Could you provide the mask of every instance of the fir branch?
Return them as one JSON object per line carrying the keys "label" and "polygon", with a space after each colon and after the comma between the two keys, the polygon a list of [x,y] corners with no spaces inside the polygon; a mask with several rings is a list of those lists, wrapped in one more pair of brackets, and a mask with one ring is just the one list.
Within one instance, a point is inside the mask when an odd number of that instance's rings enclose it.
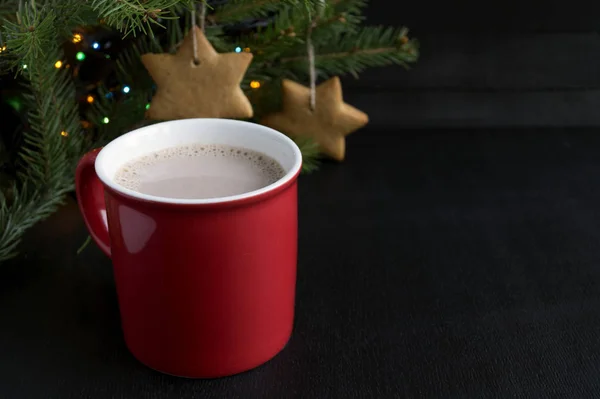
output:
{"label": "fir branch", "polygon": [[[175,52],[178,46],[191,27],[191,9],[183,9],[176,14],[180,16],[179,20],[168,20],[166,26],[166,40],[161,34],[160,43],[170,53]],[[224,52],[231,51],[231,45],[226,44],[225,40],[221,36],[223,33],[222,27],[209,25],[205,27],[205,34],[213,46],[217,51]]]}
{"label": "fir branch", "polygon": [[15,251],[25,231],[36,223],[53,213],[62,202],[65,194],[73,189],[73,174],[76,163],[83,149],[83,142],[79,126],[78,103],[74,101],[75,89],[72,81],[66,71],[54,68],[53,60],[61,58],[61,52],[56,43],[39,55],[39,59],[25,70],[24,75],[29,79],[24,97],[29,113],[29,127],[24,133],[24,143],[19,154],[23,164],[18,174],[20,181],[14,183],[7,195],[0,196],[0,261],[5,260],[15,255]]}
{"label": "fir branch", "polygon": [[337,0],[331,1],[327,4],[329,4],[334,14],[344,17],[346,22],[349,26],[354,27],[358,25],[365,19],[363,15],[363,11],[367,4],[367,0]]}
{"label": "fir branch", "polygon": [[[342,75],[349,72],[355,76],[360,72],[369,67],[375,67],[396,64],[406,67],[418,59],[418,41],[406,39],[406,30],[380,27],[366,27],[361,29],[355,34],[340,37],[338,41],[319,47],[315,59],[315,63],[320,75],[325,78],[335,75]],[[305,76],[308,69],[307,58],[306,54],[301,56],[285,57],[280,60],[281,64],[292,69],[294,73]]]}
{"label": "fir branch", "polygon": [[194,0],[92,0],[92,8],[106,21],[107,25],[111,26],[119,30],[126,36],[133,33],[134,37],[138,31],[148,35],[153,35],[152,25],[164,27],[158,20],[160,18],[165,19],[177,19],[178,17],[173,10],[176,6],[184,6],[190,9],[194,4]]}
{"label": "fir branch", "polygon": [[20,6],[16,16],[15,20],[4,20],[2,36],[4,37],[8,52],[11,57],[9,65],[11,68],[20,64],[18,63],[31,64],[35,64],[48,47],[53,47],[56,37],[55,13],[50,7],[43,5],[39,6],[34,2],[27,2]]}
{"label": "fir branch", "polygon": [[[97,23],[98,17],[87,1],[75,0],[40,0],[27,2],[8,0],[0,0],[0,25],[4,26],[4,35],[12,40],[8,46],[17,58],[28,57],[23,50],[28,50],[36,53],[45,48],[45,44],[55,40],[67,38],[72,34],[72,30],[78,26],[88,25]],[[30,48],[33,43],[34,47]]]}
{"label": "fir branch", "polygon": [[339,38],[342,35],[348,35],[356,32],[360,24],[364,19],[362,13],[362,9],[366,4],[366,0],[339,0],[334,3],[326,3],[326,7],[323,9],[318,17],[314,18],[311,36],[312,40],[315,45],[322,42],[327,43]]}
{"label": "fir branch", "polygon": [[17,255],[17,248],[20,243],[25,232],[34,225],[54,213],[63,202],[65,194],[73,189],[72,185],[66,184],[58,189],[53,191],[36,188],[32,182],[25,182],[20,190],[15,183],[10,191],[11,197],[10,199],[3,195],[0,195],[0,262],[10,259]]}
{"label": "fir branch", "polygon": [[146,36],[138,40],[120,54],[117,60],[117,78],[120,83],[130,85],[137,90],[150,90],[153,82],[143,65],[141,61],[141,55],[148,53],[159,53],[163,51],[163,48],[156,37],[150,37]]}
{"label": "fir branch", "polygon": [[290,1],[280,0],[232,0],[215,9],[215,13],[207,17],[213,23],[226,23],[237,22],[243,20],[255,18],[262,18],[268,16],[270,13],[278,11],[283,7],[289,6]]}
{"label": "fir branch", "polygon": [[29,79],[28,91],[23,97],[28,104],[30,128],[24,132],[25,145],[21,151],[21,157],[25,163],[25,167],[20,176],[25,180],[32,180],[52,190],[63,186],[66,180],[72,177],[71,163],[69,157],[69,152],[74,156],[78,156],[81,149],[82,139],[79,120],[78,105],[74,100],[75,88],[71,79],[65,70],[53,68],[52,60],[60,58],[61,50],[49,50],[42,59],[28,68],[26,75]]}
{"label": "fir branch", "polygon": [[317,143],[310,139],[304,138],[295,138],[294,141],[298,146],[302,154],[302,173],[309,174],[319,169],[321,162],[321,155],[319,147]]}
{"label": "fir branch", "polygon": [[18,5],[18,0],[0,0],[0,20],[15,15]]}
{"label": "fir branch", "polygon": [[109,91],[102,87],[98,89],[99,93],[98,99],[88,113],[86,118],[96,127],[97,139],[94,146],[101,146],[123,134],[142,125],[149,124],[154,122],[144,120],[146,105],[149,101],[149,93],[141,90],[132,88],[132,91],[128,95],[116,100],[107,99],[105,95]]}
{"label": "fir branch", "polygon": [[[235,44],[241,47],[250,47],[254,55],[260,59],[265,60],[274,60],[278,58],[282,52],[291,47],[294,47],[303,42],[302,37],[308,25],[308,15],[306,11],[302,11],[289,7],[285,7],[277,14],[272,23],[265,27],[259,28],[257,32],[242,36]],[[254,60],[254,63],[259,60]]]}
{"label": "fir branch", "polygon": [[97,12],[93,9],[88,1],[76,0],[46,0],[46,3],[54,10],[56,17],[56,28],[59,38],[70,38],[74,29],[79,26],[86,26],[98,24],[99,18]]}
{"label": "fir branch", "polygon": [[[356,32],[358,23],[363,19],[358,13],[366,1],[362,0],[339,0],[333,6],[326,2],[326,7],[321,9],[320,14],[314,14],[303,9],[289,7],[282,9],[274,19],[272,24],[256,32],[242,37],[236,45],[243,47],[250,47],[255,57],[252,68],[258,71],[270,68],[269,64],[276,65],[279,58],[292,57],[298,54],[304,55],[306,51],[306,33],[310,26],[312,30],[311,36],[313,44],[317,45],[336,41],[342,35]],[[287,75],[285,71],[275,68],[273,76]]]}

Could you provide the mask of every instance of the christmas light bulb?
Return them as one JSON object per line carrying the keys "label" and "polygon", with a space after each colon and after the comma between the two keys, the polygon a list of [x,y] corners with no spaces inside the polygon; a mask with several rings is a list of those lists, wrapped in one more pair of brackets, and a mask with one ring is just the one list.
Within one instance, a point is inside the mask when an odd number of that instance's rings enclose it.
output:
{"label": "christmas light bulb", "polygon": [[123,93],[128,94],[130,91],[131,90],[129,86],[124,86],[122,89]]}
{"label": "christmas light bulb", "polygon": [[146,110],[150,109],[150,103],[147,103],[145,107]]}
{"label": "christmas light bulb", "polygon": [[85,53],[82,52],[78,52],[76,55],[76,59],[79,61],[81,61],[85,60],[86,56]]}
{"label": "christmas light bulb", "polygon": [[251,50],[249,47],[245,47],[243,50],[243,51],[248,53],[252,51]]}
{"label": "christmas light bulb", "polygon": [[242,50],[242,48],[238,46],[238,47],[235,48],[235,52],[238,53],[240,53]]}
{"label": "christmas light bulb", "polygon": [[110,121],[111,120],[107,117],[104,117],[102,121],[104,124],[108,124]]}
{"label": "christmas light bulb", "polygon": [[74,43],[78,43],[82,41],[82,35],[78,33],[77,33],[73,35],[72,42]]}
{"label": "christmas light bulb", "polygon": [[8,100],[7,98],[7,103],[14,109],[18,112],[20,112],[22,108],[22,104],[20,99],[18,98],[9,98]]}
{"label": "christmas light bulb", "polygon": [[92,95],[88,95],[87,98],[87,102],[91,104],[92,103],[93,103],[95,99],[94,98]]}
{"label": "christmas light bulb", "polygon": [[61,68],[63,64],[62,61],[58,60],[54,65],[57,69]]}
{"label": "christmas light bulb", "polygon": [[250,86],[252,89],[256,89],[260,88],[261,85],[259,81],[254,80],[250,82]]}
{"label": "christmas light bulb", "polygon": [[7,46],[5,45],[1,46],[0,47],[0,53],[1,53],[7,50]]}
{"label": "christmas light bulb", "polygon": [[27,64],[23,64],[22,68],[25,69],[29,68],[28,67],[28,65]]}
{"label": "christmas light bulb", "polygon": [[92,45],[92,48],[96,50],[100,48],[100,44],[98,42],[94,42]]}
{"label": "christmas light bulb", "polygon": [[66,137],[69,135],[68,132],[64,131],[61,131],[61,136]]}

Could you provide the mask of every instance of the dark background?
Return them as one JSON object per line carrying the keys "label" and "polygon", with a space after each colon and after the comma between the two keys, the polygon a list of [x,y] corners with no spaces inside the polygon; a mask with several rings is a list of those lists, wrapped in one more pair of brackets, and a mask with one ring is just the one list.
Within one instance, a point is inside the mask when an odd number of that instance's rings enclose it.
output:
{"label": "dark background", "polygon": [[368,22],[408,26],[421,41],[422,60],[408,73],[398,68],[374,69],[344,83],[346,100],[371,115],[371,124],[348,138],[348,157],[342,164],[326,163],[318,173],[299,178],[299,256],[296,316],[293,337],[283,352],[263,366],[240,375],[214,380],[187,380],[161,375],[139,364],[128,352],[123,341],[110,261],[92,244],[77,256],[76,252],[87,234],[73,199],[53,217],[28,232],[20,257],[2,266],[0,278],[0,399],[9,398],[245,398],[599,398],[600,394],[600,148],[599,122],[600,4],[556,1],[514,2],[509,1],[403,2],[372,0]]}
{"label": "dark background", "polygon": [[[588,1],[531,0],[527,1],[503,0],[414,1],[370,0],[367,12],[367,23],[397,26],[406,25],[421,42],[421,60],[408,72],[398,67],[376,68],[365,71],[357,81],[348,76],[344,83],[346,98],[353,104],[370,113],[372,126],[413,127],[580,127],[600,126],[600,3]],[[0,129],[7,127],[7,109],[0,107],[3,124]],[[1,80],[0,89],[8,82]]]}
{"label": "dark background", "polygon": [[[599,126],[600,120],[600,3],[588,1],[523,1],[507,0],[411,1],[371,0],[368,12],[368,23],[389,25],[406,25],[421,42],[421,59],[408,74],[394,67],[366,71],[356,82],[349,81],[346,85],[347,98],[354,100],[354,104],[364,108],[375,102],[379,105],[369,110],[373,125],[391,124],[398,127],[466,127]],[[361,93],[354,98],[354,89]]]}

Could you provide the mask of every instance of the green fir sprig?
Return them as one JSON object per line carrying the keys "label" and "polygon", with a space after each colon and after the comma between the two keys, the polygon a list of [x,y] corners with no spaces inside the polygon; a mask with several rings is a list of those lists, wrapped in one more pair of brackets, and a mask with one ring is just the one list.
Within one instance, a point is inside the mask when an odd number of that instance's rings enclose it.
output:
{"label": "green fir sprig", "polygon": [[174,7],[183,5],[189,8],[196,6],[194,0],[93,0],[91,3],[94,10],[98,13],[99,17],[105,20],[107,24],[119,30],[125,35],[141,33],[152,36],[153,34],[153,26],[165,27],[158,19],[168,20],[171,19],[178,19],[178,17],[172,10]]}
{"label": "green fir sprig", "polygon": [[76,163],[86,146],[81,130],[73,81],[64,70],[53,68],[53,62],[62,56],[61,50],[56,43],[47,47],[44,52],[38,54],[39,59],[22,71],[27,80],[23,88],[25,105],[28,110],[29,126],[23,131],[24,143],[20,151],[21,162],[18,166],[18,176],[11,186],[0,193],[0,261],[13,257],[25,231],[54,212],[63,201],[67,193],[74,189],[73,176]]}
{"label": "green fir sprig", "polygon": [[[73,189],[75,165],[82,153],[95,145],[100,145],[134,128],[155,122],[145,120],[144,116],[154,89],[154,83],[140,61],[141,54],[152,52],[174,52],[192,24],[191,11],[205,0],[0,0],[0,71],[21,75],[26,122],[17,156],[6,156],[6,145],[0,141],[0,164],[15,163],[0,172],[0,262],[16,255],[20,241],[28,229],[54,212]],[[204,33],[218,52],[231,52],[238,47],[252,52],[253,60],[242,83],[242,88],[250,99],[255,111],[254,121],[281,106],[280,83],[285,77],[308,85],[307,35],[309,30],[315,50],[315,66],[319,80],[336,75],[357,75],[367,68],[395,64],[407,67],[418,59],[418,41],[409,38],[406,29],[363,26],[365,0],[229,0],[226,4],[208,9]],[[123,36],[135,36],[116,59],[116,77],[122,87],[127,84],[132,90],[126,95],[111,96],[108,88],[99,85],[95,102],[85,116],[90,126],[82,128],[74,78],[68,69],[54,67],[56,60],[64,60],[63,45],[77,29],[98,25],[117,30]],[[312,140],[295,138],[303,156],[303,173],[309,173],[318,169],[321,155],[317,144]],[[263,17],[267,25],[234,37],[226,35],[228,24],[237,24]]]}

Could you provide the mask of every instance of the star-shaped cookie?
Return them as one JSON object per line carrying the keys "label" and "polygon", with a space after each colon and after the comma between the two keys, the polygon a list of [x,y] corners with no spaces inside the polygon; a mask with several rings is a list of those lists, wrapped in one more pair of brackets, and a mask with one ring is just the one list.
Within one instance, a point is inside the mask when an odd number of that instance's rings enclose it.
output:
{"label": "star-shaped cookie", "polygon": [[312,139],[319,145],[322,152],[335,160],[342,161],[345,156],[345,136],[360,128],[368,123],[368,115],[357,109],[343,102],[341,83],[339,77],[333,77],[316,87],[316,106],[312,112],[309,107],[310,95],[310,89],[293,81],[287,80],[282,81],[283,106],[281,111],[266,116],[261,120],[262,124],[283,132],[293,137],[307,137]]}
{"label": "star-shaped cookie", "polygon": [[[157,92],[153,97],[147,115],[150,119],[162,120],[192,118],[250,118],[254,113],[250,102],[241,89],[240,84],[252,58],[251,53],[217,53],[205,36],[201,29],[195,26],[188,33],[175,54],[143,54],[142,62],[157,85]],[[194,47],[192,34],[196,36],[199,65],[194,64]]]}

